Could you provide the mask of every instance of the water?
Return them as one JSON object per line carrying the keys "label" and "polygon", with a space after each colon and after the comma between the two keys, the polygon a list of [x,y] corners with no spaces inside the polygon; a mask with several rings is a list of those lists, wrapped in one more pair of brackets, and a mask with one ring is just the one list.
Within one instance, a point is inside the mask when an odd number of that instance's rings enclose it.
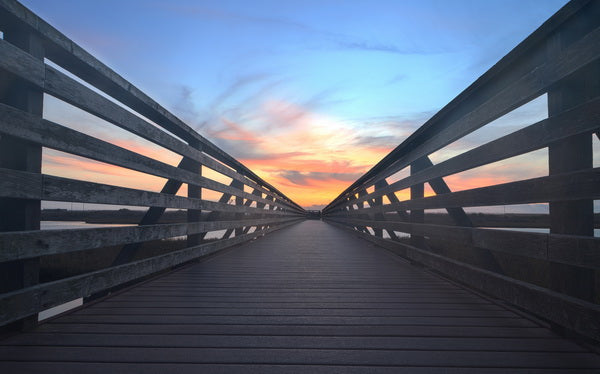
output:
{"label": "water", "polygon": [[[484,227],[484,229],[508,230],[513,231],[527,232],[538,233],[549,234],[550,230],[547,228],[516,228],[496,227]],[[600,237],[600,229],[594,229],[594,237]]]}
{"label": "water", "polygon": [[87,223],[83,221],[41,221],[40,226],[41,230],[47,230],[70,229],[95,228],[108,227],[113,227],[134,226],[130,224],[93,224]]}
{"label": "water", "polygon": [[[103,224],[87,223],[83,221],[41,221],[40,224],[41,230],[77,229],[95,228],[110,227],[138,226],[133,224]],[[208,232],[205,238],[208,239],[217,239],[221,237],[227,230],[219,230],[215,231]],[[177,237],[167,238],[167,240],[182,240],[187,238],[184,236]]]}

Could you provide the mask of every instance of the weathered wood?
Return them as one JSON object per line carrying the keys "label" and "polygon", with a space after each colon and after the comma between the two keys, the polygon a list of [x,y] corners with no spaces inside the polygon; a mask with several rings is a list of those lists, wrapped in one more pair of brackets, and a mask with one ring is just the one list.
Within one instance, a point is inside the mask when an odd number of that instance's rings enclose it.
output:
{"label": "weathered wood", "polygon": [[[515,365],[524,368],[521,372],[570,371],[575,368],[595,368],[600,366],[597,356],[505,308],[426,271],[416,268],[329,225],[318,221],[306,221],[203,262],[194,264],[43,324],[37,331],[0,341],[0,357],[21,362],[0,363],[0,369],[75,371],[74,360],[80,369],[104,370],[110,365],[121,365],[118,370],[133,372],[172,367],[184,372],[204,371],[211,372],[236,372],[299,373],[331,372],[333,363],[337,371],[354,373],[369,372],[461,372],[515,371]],[[223,366],[207,363],[217,359]],[[247,362],[261,362],[260,367]],[[397,352],[409,352],[398,357]]]}
{"label": "weathered wood", "polygon": [[525,180],[472,189],[412,200],[376,207],[367,208],[349,212],[351,214],[358,214],[394,211],[401,209],[432,209],[454,207],[483,206],[535,203],[552,201],[571,200],[577,200],[585,198],[598,198],[600,194],[598,187],[600,180],[600,167],[587,170]]}
{"label": "weathered wood", "polygon": [[549,234],[548,253],[548,259],[554,262],[574,265],[580,267],[586,267],[597,270],[600,268],[600,238],[586,237],[566,235]]}
{"label": "weathered wood", "polygon": [[[262,179],[258,178],[258,183],[255,182],[197,151],[154,127],[138,117],[79,83],[71,79],[57,70],[34,59],[4,41],[0,41],[0,47],[3,51],[4,57],[0,66],[22,77],[51,94],[138,135],[175,152],[194,159],[223,174],[243,182],[266,193],[280,193],[272,187],[268,189],[262,187]],[[301,208],[283,196],[280,202],[295,210],[301,210]],[[28,74],[28,70],[38,73]],[[243,166],[241,170],[247,170]]]}
{"label": "weathered wood", "polygon": [[43,64],[40,59],[35,57],[9,42],[3,39],[0,39],[0,68],[13,74],[33,85],[39,87],[43,87],[44,81],[44,71]]}
{"label": "weathered wood", "polygon": [[[379,206],[383,205],[383,200],[381,197],[377,197],[372,200],[368,203],[372,206]],[[373,227],[372,228],[376,236],[384,238],[383,237],[383,230],[379,228]],[[385,186],[384,182],[378,181],[380,182],[375,183],[374,188],[375,191]],[[383,219],[383,215],[382,213],[378,213],[373,215],[373,219],[378,220]],[[395,237],[394,233],[393,232],[388,232],[389,235]]]}
{"label": "weathered wood", "polygon": [[[43,190],[42,195],[44,200],[106,204],[144,206],[181,209],[198,209],[202,207],[203,201],[199,199],[191,199],[170,194],[153,192],[83,181],[44,175],[43,178]],[[177,181],[172,183],[176,185]]]}
{"label": "weathered wood", "polygon": [[[452,278],[490,295],[506,300],[512,304],[534,312],[539,315],[560,325],[596,340],[600,340],[600,306],[534,285],[520,281],[447,258],[432,253],[407,244],[395,242],[356,232],[356,234],[410,260],[426,265]],[[336,224],[340,227],[348,229],[348,226]]]}
{"label": "weathered wood", "polygon": [[[457,225],[462,226],[473,226],[473,225],[469,218],[461,207],[455,207],[453,208],[448,208],[446,209],[449,215],[450,215]],[[438,177],[427,181],[433,190],[437,195],[444,194],[452,192],[442,177]],[[424,168],[425,169],[433,166],[433,164],[427,156],[423,158]]]}
{"label": "weathered wood", "polygon": [[[505,230],[484,229],[428,224],[422,224],[407,222],[385,221],[370,221],[351,219],[336,218],[332,221],[352,225],[368,225],[424,236],[455,243],[466,248],[473,247],[533,258],[558,262],[563,262],[559,256],[550,257],[549,251],[553,250],[559,252],[567,247],[580,245],[588,250],[579,250],[575,247],[570,257],[570,263],[583,267],[594,267],[596,262],[600,259],[600,254],[594,254],[591,249],[600,244],[600,239],[593,239],[589,242],[581,242],[579,237],[568,237],[560,239],[553,239],[553,235]],[[556,244],[549,245],[549,240],[557,240]]]}
{"label": "weathered wood", "polygon": [[[410,197],[411,201],[424,198],[424,183],[420,183],[410,186]],[[424,223],[424,210],[420,209],[410,208],[410,219],[411,223]],[[416,173],[422,170],[428,166],[426,161],[422,158],[413,162],[410,166],[410,174]],[[424,236],[411,234],[410,239],[411,245],[416,246],[422,248],[425,246],[425,240]]]}
{"label": "weathered wood", "polygon": [[208,231],[212,231],[242,227],[248,225],[267,225],[280,223],[290,219],[291,218],[271,218],[244,220],[203,222],[168,224],[160,224],[124,227],[55,230],[0,233],[0,262],[11,261],[41,256],[57,254],[132,243],[136,243],[202,233]]}
{"label": "weathered wood", "polygon": [[[189,146],[155,127],[127,110],[107,99],[55,69],[47,65],[45,65],[45,78],[43,87],[48,93],[135,134],[208,167],[218,172],[266,193],[273,193],[260,185],[217,161],[203,154],[199,149]],[[282,204],[293,206],[283,199]]]}
{"label": "weathered wood", "polygon": [[[600,95],[600,62],[597,62],[567,78],[562,80],[548,91],[548,115],[552,117],[579,104]],[[593,201],[590,197],[582,200],[555,201],[549,202],[550,224],[550,233],[589,236],[593,236],[594,224],[594,212]],[[548,145],[548,169],[550,175],[588,169],[593,166],[593,159],[592,138],[591,134],[579,134]],[[595,272],[590,269],[579,269],[569,265],[553,264],[550,269],[551,289],[590,301],[595,301]],[[560,53],[565,47],[565,41],[570,37],[573,30],[565,30],[555,34],[547,43],[547,53],[551,55]],[[565,127],[571,124],[565,123]]]}
{"label": "weathered wood", "polygon": [[124,103],[137,112],[143,115],[186,141],[198,141],[203,145],[203,149],[209,154],[233,168],[243,170],[245,175],[279,194],[286,201],[301,211],[300,207],[272,186],[265,182],[235,159],[203,137],[137,88],[61,33],[19,3],[11,0],[2,1],[3,17],[10,18],[11,22],[26,24],[39,34],[47,45],[47,56],[54,62],[111,96]]}
{"label": "weathered wood", "polygon": [[[141,246],[141,243],[137,242],[127,243],[118,254],[113,261],[112,266],[120,265],[131,261]],[[161,207],[151,206],[146,212],[139,223],[140,226],[156,224],[165,211],[166,207]],[[182,185],[183,183],[179,181],[170,179],[164,185],[160,192],[162,194],[175,195]],[[187,163],[191,163],[192,161],[185,157],[179,163],[178,167],[185,169]]]}
{"label": "weathered wood", "polygon": [[96,160],[157,176],[192,184],[220,192],[225,192],[245,198],[260,200],[257,196],[247,193],[212,180],[136,153],[46,120],[41,120],[28,114],[0,103],[0,131],[14,136],[34,142],[44,146]]}
{"label": "weathered wood", "polygon": [[[427,182],[437,177],[442,177],[508,158],[516,156],[545,147],[553,143],[575,135],[591,133],[600,127],[600,98],[596,98],[577,107],[540,121],[532,125],[508,135],[502,137],[468,151],[432,166],[420,172],[393,183],[372,195],[374,196],[404,189],[416,183]],[[570,126],[565,126],[566,122]]]}
{"label": "weathered wood", "polygon": [[[561,141],[552,143],[548,148],[549,174],[552,175],[593,168],[592,136],[588,133],[583,133],[566,138]],[[590,87],[589,82],[594,82],[594,76],[600,73],[600,62],[566,80],[562,81],[548,92],[548,112],[550,117],[555,116],[566,110],[570,109],[579,103],[600,95],[600,85]],[[582,200],[556,201],[550,203],[551,232],[559,234],[567,234],[593,236],[593,202],[591,198]],[[563,127],[570,127],[571,123],[563,123]],[[560,44],[552,49],[560,48]],[[560,39],[553,44],[560,43]],[[558,34],[556,38],[562,36]]]}
{"label": "weathered wood", "polygon": [[[236,240],[216,242],[215,246],[229,245],[264,234],[302,217],[303,209],[226,153],[204,138],[117,74],[17,2],[10,0],[0,0],[0,21],[4,38],[0,40],[0,69],[7,81],[0,89],[0,170],[3,176],[0,181],[0,212],[12,214],[10,226],[1,214],[0,230],[39,230],[40,200],[150,206],[138,228],[123,228],[125,238],[113,237],[118,231],[102,231],[98,236],[87,231],[42,233],[28,231],[24,234],[47,236],[55,241],[54,247],[38,237],[34,246],[27,247],[11,233],[2,236],[16,241],[3,244],[2,258],[31,262],[39,256],[110,245],[129,243],[116,259],[116,265],[130,260],[140,242],[159,239],[184,232],[189,238],[188,250],[205,251],[199,246],[201,230],[236,229]],[[168,149],[185,156],[179,167],[172,166],[41,118],[43,91],[87,112]],[[157,193],[50,176],[40,175],[42,146],[168,179],[161,193]],[[110,267],[89,286],[90,278],[81,278],[80,288],[91,292],[78,295],[86,297],[100,290],[107,290],[112,287],[154,272],[158,261],[176,258],[175,264],[185,260],[186,252],[178,251],[171,257],[158,257],[139,266],[142,272],[134,271],[124,275],[117,273],[122,265]],[[2,259],[2,266],[21,272],[0,271],[7,280],[1,282],[3,291],[17,289],[37,282],[38,267],[32,268],[35,273]],[[166,208],[188,209],[188,225],[159,226],[155,224]],[[124,108],[43,62],[45,57],[129,107]],[[212,211],[232,212],[238,221],[217,221],[205,225],[198,220],[204,207]],[[202,187],[235,197],[238,206],[200,200]],[[201,163],[234,180],[235,186],[229,186],[201,176]],[[160,130],[127,109],[132,109],[183,140]],[[188,185],[189,198],[173,196],[184,182]],[[245,234],[242,228],[262,228],[251,234]],[[244,184],[252,187],[256,193],[244,193]],[[10,285],[9,278],[18,280],[17,286]],[[25,226],[14,222],[25,218]],[[103,278],[107,273],[117,278],[111,279]],[[67,294],[68,288],[56,292]],[[249,207],[255,200],[257,208]],[[266,218],[251,218],[251,214]],[[263,208],[269,203],[269,211]]]}
{"label": "weathered wood", "polygon": [[[197,209],[189,209],[187,212],[187,223],[196,223],[201,221],[202,211]],[[188,198],[193,198],[202,199],[202,188],[196,185],[188,183],[187,188],[188,186]],[[198,175],[202,175],[202,164],[190,160],[189,165],[184,165],[185,169],[193,173],[197,173]],[[202,242],[203,236],[195,234],[191,234],[187,236],[187,246],[190,247],[198,245]],[[198,149],[201,149],[201,145],[198,141],[191,144],[191,145]]]}
{"label": "weathered wood", "polygon": [[[242,183],[235,181],[232,182],[232,187],[237,188],[243,191],[244,190],[244,186]],[[235,199],[235,205],[239,206],[243,206],[243,198],[236,196]],[[237,236],[241,235],[243,231],[242,227],[238,228],[237,228],[233,231],[235,236]],[[236,215],[236,219],[241,219],[243,218],[243,214],[237,213]],[[224,237],[228,237],[227,232]]]}
{"label": "weathered wood", "polygon": [[40,311],[80,297],[88,296],[98,292],[189,261],[225,248],[248,241],[261,235],[296,223],[299,219],[292,219],[288,221],[261,231],[239,236],[229,239],[212,242],[172,252],[167,254],[133,262],[57,281],[45,283],[0,295],[0,302],[4,306],[0,311],[0,323],[6,324]]}
{"label": "weathered wood", "polygon": [[31,115],[5,105],[0,105],[1,118],[0,127],[0,132],[36,143],[43,146],[84,157],[165,178],[170,179],[175,179],[186,182],[195,180],[194,175],[167,164],[139,154],[60,125]]}
{"label": "weathered wood", "polygon": [[[524,54],[522,45],[527,44],[527,40],[539,38],[541,27],[479,79],[382,160],[375,167],[346,190],[351,191],[359,183],[365,183],[372,178],[382,179],[402,169],[415,160],[437,150],[540,95],[551,85],[599,58],[600,54],[600,27],[589,33],[571,45],[563,52],[549,60],[545,59],[545,45],[541,43],[527,52],[532,57],[536,52],[545,63],[530,65],[523,76],[514,78],[515,66],[513,61],[517,50]],[[493,96],[471,110],[464,113],[460,117],[452,119],[451,113],[457,107],[460,113],[462,105],[472,106],[472,102],[479,102],[477,90],[486,90],[485,84],[492,76],[506,74],[511,78],[508,82],[503,82]],[[508,63],[514,64],[507,72],[502,72]],[[335,201],[323,210],[328,210],[334,206]],[[427,138],[421,134],[426,131],[430,132]],[[497,77],[493,82],[498,83]]]}
{"label": "weathered wood", "polygon": [[[31,60],[43,61],[45,54],[45,50],[41,39],[25,27],[21,26],[3,28],[4,49],[2,56],[14,62],[24,65],[11,71],[14,75],[29,69]],[[42,161],[42,147],[27,140],[1,134],[0,139],[0,168],[13,169],[37,174],[41,173]],[[40,220],[41,202],[38,198],[30,199],[0,198],[0,231],[40,230]],[[8,107],[13,107],[24,112],[33,117],[41,119],[43,112],[43,92],[17,78],[5,86],[6,91],[0,93],[0,100]],[[39,282],[39,258],[28,259],[0,264],[0,293],[34,285]],[[37,324],[37,317],[24,315],[22,320],[7,329],[29,329]],[[23,59],[11,59],[19,48],[31,57]],[[40,78],[38,70],[32,69],[32,76],[27,80],[36,81]],[[11,48],[8,43],[12,43],[15,47]]]}
{"label": "weathered wood", "polygon": [[258,213],[273,216],[281,216],[290,215],[290,213],[243,206],[242,207],[204,200],[198,200],[177,196],[109,185],[82,181],[46,175],[42,175],[0,168],[0,175],[6,175],[6,179],[0,179],[0,196],[31,199],[38,199],[52,201],[60,201],[90,203],[145,206],[180,209],[203,209],[212,211]]}
{"label": "weathered wood", "polygon": [[[6,198],[25,199],[42,199],[42,174],[18,171],[6,168],[0,168],[0,197]],[[4,231],[11,231],[9,230],[1,230]]]}
{"label": "weathered wood", "polygon": [[[262,197],[262,194],[260,190],[254,189],[251,193],[261,197]],[[246,234],[247,234],[252,227],[253,226],[247,226],[243,229],[243,233]],[[250,215],[248,218],[254,219],[261,218],[260,215]],[[253,202],[254,201],[248,200],[244,203],[244,206],[250,206]],[[256,229],[260,228],[257,225]],[[257,206],[258,208],[258,204],[257,202]],[[264,203],[263,206],[264,208]]]}
{"label": "weathered wood", "polygon": [[[223,193],[217,202],[223,205],[231,206],[231,204],[229,204],[229,200],[231,199],[232,195],[227,193]],[[218,219],[222,214],[224,212],[222,212],[218,210],[216,211],[211,211],[207,217],[207,221],[214,221]],[[200,235],[202,239],[208,234],[204,233]],[[233,179],[229,186],[233,186],[234,182]],[[230,235],[226,234],[228,235],[223,235],[222,238],[226,238]]]}

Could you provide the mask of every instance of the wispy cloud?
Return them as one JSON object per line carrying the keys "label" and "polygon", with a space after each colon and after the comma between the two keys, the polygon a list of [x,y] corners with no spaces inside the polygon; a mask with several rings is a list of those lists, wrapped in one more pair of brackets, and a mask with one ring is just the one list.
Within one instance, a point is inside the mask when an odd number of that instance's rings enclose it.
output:
{"label": "wispy cloud", "polygon": [[431,44],[418,43],[405,37],[400,44],[388,42],[384,43],[312,26],[306,23],[282,17],[263,17],[240,12],[228,11],[212,7],[198,6],[184,6],[159,3],[159,7],[180,16],[198,18],[204,21],[211,20],[234,24],[259,25],[274,29],[276,33],[302,33],[311,36],[313,40],[318,40],[319,44],[305,45],[309,49],[319,49],[324,48],[343,50],[356,50],[368,52],[400,54],[433,54],[449,52],[445,49]]}
{"label": "wispy cloud", "polygon": [[350,40],[334,40],[335,44],[341,49],[365,51],[370,52],[377,52],[398,54],[402,55],[413,54],[434,54],[447,52],[446,50],[430,47],[432,46],[405,45],[399,45],[391,43],[380,43],[372,41],[352,39],[347,36],[343,37]]}

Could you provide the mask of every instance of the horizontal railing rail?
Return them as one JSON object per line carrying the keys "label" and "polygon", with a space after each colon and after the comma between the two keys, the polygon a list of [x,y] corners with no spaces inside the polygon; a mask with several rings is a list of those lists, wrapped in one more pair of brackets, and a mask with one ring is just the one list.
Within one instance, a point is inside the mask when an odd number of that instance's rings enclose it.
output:
{"label": "horizontal railing rail", "polygon": [[[0,110],[0,271],[2,279],[0,290],[0,326],[16,322],[22,328],[36,323],[39,311],[76,299],[96,297],[119,287],[225,248],[256,238],[305,218],[305,210],[231,156],[203,137],[140,90],[15,0],[0,0]],[[44,95],[49,95],[154,144],[180,156],[181,160],[177,167],[43,117]],[[120,227],[40,230],[41,201],[118,205],[147,209],[138,225]],[[160,192],[77,179],[42,172],[44,148],[166,179]],[[161,223],[166,209],[187,210],[185,222]],[[202,197],[205,191],[220,197],[216,202]],[[187,184],[188,196],[179,196],[178,191]]]}
{"label": "horizontal railing rail", "polygon": [[[600,199],[600,168],[594,167],[593,142],[600,132],[600,1],[575,1],[570,2],[490,69],[323,209],[323,218],[414,261],[425,265],[460,282],[534,313],[555,325],[600,340],[600,238],[594,236],[594,200]],[[495,163],[538,150],[548,150],[548,175],[452,191],[447,178],[483,166],[493,167]],[[504,136],[498,137],[461,153],[449,152],[450,156],[435,164],[431,155],[444,150],[479,129],[535,99],[542,100],[547,99],[548,117]],[[491,227],[464,209],[468,207],[498,207],[517,204],[541,204],[548,204],[547,233],[519,231],[497,219]],[[425,196],[425,183],[431,187],[431,196]],[[529,226],[540,228],[540,221]],[[441,219],[441,208],[447,218]]]}

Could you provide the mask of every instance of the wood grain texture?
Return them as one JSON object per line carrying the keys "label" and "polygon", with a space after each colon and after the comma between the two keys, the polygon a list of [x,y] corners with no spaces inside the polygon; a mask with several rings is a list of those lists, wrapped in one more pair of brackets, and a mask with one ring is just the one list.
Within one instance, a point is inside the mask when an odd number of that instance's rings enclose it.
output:
{"label": "wood grain texture", "polygon": [[[432,153],[544,93],[550,86],[594,61],[600,56],[600,28],[595,20],[596,29],[586,34],[585,27],[580,30],[584,33],[563,51],[550,57],[546,56],[546,44],[539,40],[544,32],[546,39],[550,33],[543,27],[562,17],[573,17],[573,8],[581,8],[588,2],[570,2],[568,7],[564,7],[541,27],[433,117],[369,171],[335,199],[324,210],[326,211],[343,202],[340,198],[352,192],[363,184],[369,185],[402,169],[419,158]],[[576,15],[580,18],[593,17],[598,11],[598,5],[592,2],[589,11]],[[538,39],[526,53],[522,48],[530,39]],[[506,64],[512,64],[509,69]]]}
{"label": "wood grain texture", "polygon": [[241,220],[169,224],[160,224],[124,227],[35,231],[0,233],[0,262],[85,250],[109,246],[150,241],[188,235],[192,235],[204,232],[243,227],[262,225],[271,225],[285,222],[288,218],[277,218]]}
{"label": "wood grain texture", "polygon": [[[596,304],[576,298],[538,286],[511,278],[486,270],[409,245],[379,238],[353,230],[357,235],[392,251],[407,259],[420,263],[469,286],[523,308],[565,327],[596,340],[600,340],[600,307]],[[345,225],[331,221],[332,223],[351,231],[351,226]]]}
{"label": "wood grain texture", "polygon": [[595,99],[551,118],[545,119],[515,132],[497,139],[427,168],[420,172],[402,179],[357,200],[359,202],[366,199],[384,195],[407,188],[416,183],[428,182],[433,179],[453,174],[539,149],[557,141],[576,135],[594,132],[600,125],[600,99]]}
{"label": "wood grain texture", "polygon": [[0,341],[0,369],[29,371],[56,370],[63,372],[109,369],[136,373],[151,369],[161,371],[303,373],[424,372],[545,372],[578,370],[591,372],[600,368],[598,356],[505,308],[441,278],[409,264],[398,257],[321,221],[309,220],[278,231],[206,261],[176,271],[41,325],[36,330]]}
{"label": "wood grain texture", "polygon": [[478,188],[422,198],[408,200],[397,203],[349,211],[349,214],[355,215],[360,214],[370,214],[408,209],[430,209],[456,207],[485,206],[536,203],[566,200],[593,199],[600,197],[600,167],[585,170],[542,177]]}
{"label": "wood grain texture", "polygon": [[304,210],[271,185],[263,180],[238,161],[209,141],[121,76],[21,4],[13,0],[2,0],[0,4],[0,18],[7,24],[16,24],[29,28],[41,38],[45,44],[48,58],[65,69],[141,114],[177,136],[188,142],[199,142],[206,153],[234,169],[242,171],[244,175],[278,196],[283,201],[300,211]]}
{"label": "wood grain texture", "polygon": [[18,290],[0,295],[0,322],[9,323],[40,311],[81,297],[85,297],[106,289],[135,280],[140,278],[207,255],[217,251],[258,237],[291,224],[296,223],[298,219],[290,219],[263,230],[232,238],[208,243],[175,251],[162,255],[117,266],[56,281],[45,283],[31,287]]}

